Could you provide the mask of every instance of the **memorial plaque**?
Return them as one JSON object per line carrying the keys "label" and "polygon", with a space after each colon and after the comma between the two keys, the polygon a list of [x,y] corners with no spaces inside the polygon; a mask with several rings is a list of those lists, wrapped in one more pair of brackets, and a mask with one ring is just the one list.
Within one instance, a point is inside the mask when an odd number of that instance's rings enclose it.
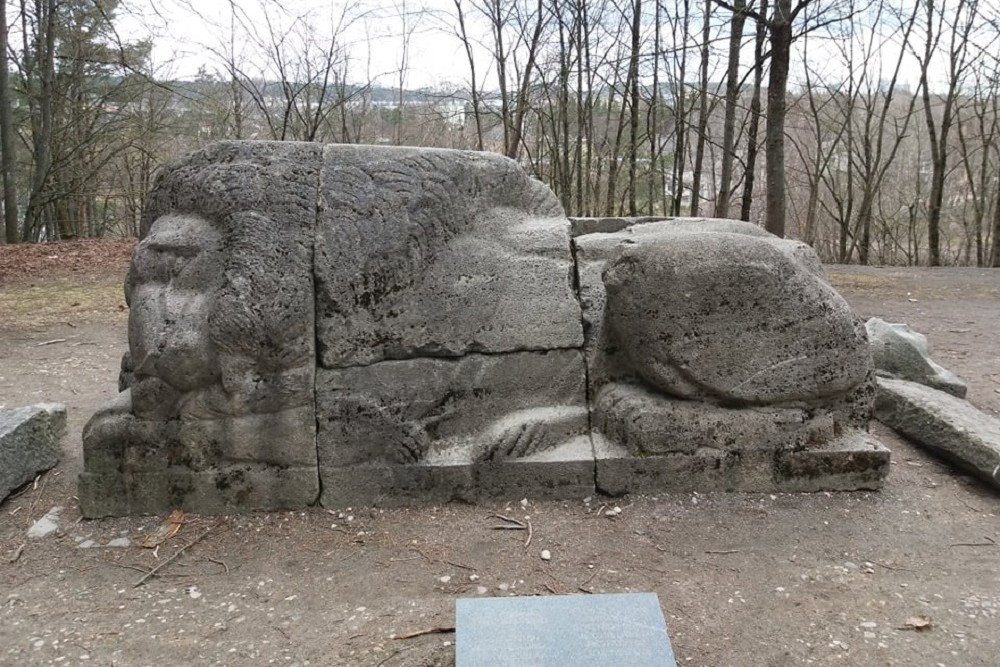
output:
{"label": "memorial plaque", "polygon": [[580,595],[537,597],[467,598],[456,600],[456,667],[677,667],[656,593]]}

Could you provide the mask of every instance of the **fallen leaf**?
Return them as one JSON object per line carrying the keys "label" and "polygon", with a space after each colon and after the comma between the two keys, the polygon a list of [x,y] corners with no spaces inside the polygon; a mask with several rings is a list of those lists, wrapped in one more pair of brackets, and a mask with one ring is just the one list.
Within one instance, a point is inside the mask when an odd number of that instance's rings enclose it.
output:
{"label": "fallen leaf", "polygon": [[159,526],[153,531],[145,536],[141,544],[142,548],[155,548],[178,533],[185,520],[185,513],[181,510],[173,510],[165,522]]}

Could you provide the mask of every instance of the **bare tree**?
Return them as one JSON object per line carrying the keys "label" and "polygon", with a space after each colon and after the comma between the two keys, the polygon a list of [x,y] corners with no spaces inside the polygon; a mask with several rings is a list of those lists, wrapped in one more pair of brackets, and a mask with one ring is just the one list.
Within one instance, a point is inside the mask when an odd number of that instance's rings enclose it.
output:
{"label": "bare tree", "polygon": [[704,7],[703,24],[700,59],[699,108],[696,136],[695,158],[692,181],[692,189],[690,215],[698,217],[700,206],[701,196],[701,182],[703,169],[708,127],[709,111],[709,71],[711,28],[711,18],[712,0],[706,0]]}
{"label": "bare tree", "polygon": [[[919,85],[922,97],[925,122],[930,142],[932,172],[931,177],[927,224],[930,266],[941,265],[941,227],[944,190],[949,164],[949,135],[957,117],[961,87],[970,67],[974,47],[970,37],[979,19],[979,0],[959,0],[950,10],[946,1],[939,6],[935,0],[921,0],[921,5],[924,22],[924,50],[912,49],[920,64]],[[930,67],[938,54],[944,54],[946,61],[947,81],[943,94],[931,93]]]}
{"label": "bare tree", "polygon": [[3,54],[3,65],[0,69],[0,153],[0,170],[2,174],[5,229],[5,241],[14,244],[20,240],[15,167],[15,133],[11,116],[11,92],[8,73],[7,54],[8,29],[5,2],[0,13],[0,54]]}
{"label": "bare tree", "polygon": [[730,36],[728,52],[725,101],[725,116],[723,124],[723,138],[719,185],[715,208],[715,216],[728,218],[732,193],[733,168],[735,160],[736,117],[741,82],[740,73],[740,54],[746,17],[746,0],[733,0],[733,15],[730,26]]}

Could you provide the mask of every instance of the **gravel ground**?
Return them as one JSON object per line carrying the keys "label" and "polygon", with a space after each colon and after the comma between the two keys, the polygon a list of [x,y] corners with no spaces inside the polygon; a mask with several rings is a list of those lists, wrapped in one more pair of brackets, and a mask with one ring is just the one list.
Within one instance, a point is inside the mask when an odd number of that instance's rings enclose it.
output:
{"label": "gravel ground", "polygon": [[[452,626],[456,597],[650,591],[658,593],[680,666],[777,667],[799,665],[997,667],[1000,656],[1000,497],[875,425],[873,429],[894,452],[887,486],[881,493],[791,494],[695,494],[537,502],[530,498],[483,506],[452,505],[401,509],[358,508],[222,517],[189,517],[177,534],[154,551],[136,544],[166,517],[81,521],[74,497],[82,426],[97,405],[114,395],[120,354],[127,346],[119,266],[73,282],[90,296],[59,301],[60,279],[0,283],[0,303],[29,303],[25,290],[50,290],[53,300],[0,316],[0,403],[4,408],[52,399],[69,405],[69,429],[60,466],[0,505],[0,665],[311,665],[452,665],[454,635],[446,632],[399,639],[407,633]],[[892,269],[828,267],[830,278],[862,315],[906,322],[929,337],[935,358],[970,383],[969,400],[989,414],[1000,414],[1000,272],[969,269]],[[27,540],[27,527],[54,507],[62,507],[56,534]],[[530,546],[523,532],[493,530],[495,512],[532,522]],[[158,574],[137,585],[149,568],[160,565]]]}

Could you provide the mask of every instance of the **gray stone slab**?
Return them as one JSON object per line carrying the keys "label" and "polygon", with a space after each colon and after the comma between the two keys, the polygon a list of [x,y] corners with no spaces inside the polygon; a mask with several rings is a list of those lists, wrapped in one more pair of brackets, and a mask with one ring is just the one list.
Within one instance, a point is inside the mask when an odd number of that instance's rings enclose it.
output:
{"label": "gray stone slab", "polygon": [[214,419],[175,420],[164,422],[140,419],[131,414],[130,390],[125,391],[93,417],[82,432],[86,470],[81,474],[78,493],[82,514],[89,518],[130,514],[160,514],[175,508],[211,514],[270,509],[297,509],[314,503],[320,494],[315,449],[315,419],[312,409],[305,407],[276,412]]}
{"label": "gray stone slab", "polygon": [[1000,420],[985,414],[966,401],[945,392],[913,382],[880,378],[875,404],[876,418],[916,444],[944,458],[995,488],[1000,489]]}
{"label": "gray stone slab", "polygon": [[456,601],[456,667],[677,667],[658,597],[653,593],[621,594],[491,598],[461,598]]}
{"label": "gray stone slab", "polygon": [[337,369],[392,359],[459,356],[471,352],[499,353],[514,351],[577,347],[583,342],[579,308],[573,289],[573,269],[568,222],[555,195],[509,159],[485,153],[399,147],[329,145],[324,148],[315,257],[317,332],[320,366]]}
{"label": "gray stone slab", "polygon": [[967,385],[949,370],[939,365],[931,358],[927,338],[905,324],[885,322],[879,318],[872,318],[865,322],[876,368],[880,376],[920,383],[948,393],[960,398],[965,398],[967,393]]}
{"label": "gray stone slab", "polygon": [[639,217],[633,218],[611,217],[570,217],[571,233],[573,237],[597,233],[614,233],[635,225],[670,220],[666,217]]}
{"label": "gray stone slab", "polygon": [[320,470],[323,491],[320,503],[328,508],[366,506],[401,506],[413,504],[460,502],[472,503],[496,499],[515,500],[525,496],[535,499],[579,499],[594,493],[594,461],[590,436],[579,436],[558,447],[523,458],[472,463],[467,462],[451,464],[440,461],[433,463],[354,465],[345,467],[323,466]]}
{"label": "gray stone slab", "polygon": [[66,420],[66,408],[59,404],[48,403],[8,410],[0,411],[0,501],[7,497],[12,491],[31,480],[38,474],[52,468],[58,463],[60,454],[59,441],[65,430]]}
{"label": "gray stone slab", "polygon": [[549,352],[525,352],[497,355],[472,354],[458,359],[418,359],[391,361],[341,370],[317,370],[318,451],[321,468],[357,465],[422,463],[455,464],[523,457],[549,449],[585,432],[588,426],[583,359],[578,350],[557,350]]}
{"label": "gray stone slab", "polygon": [[775,490],[785,492],[849,491],[856,490],[878,490],[882,488],[890,467],[890,450],[868,432],[848,428],[841,436],[830,442],[816,448],[780,452],[775,461]]}
{"label": "gray stone slab", "polygon": [[872,365],[865,331],[845,300],[794,256],[767,238],[732,233],[702,232],[636,236],[637,243],[622,246],[602,272],[608,294],[607,323],[630,365],[651,386],[669,395],[733,405],[770,405],[820,401],[847,393],[864,381]]}
{"label": "gray stone slab", "polygon": [[320,491],[316,467],[293,467],[248,463],[219,465],[208,471],[196,471],[182,467],[153,471],[102,475],[84,471],[80,476],[78,489],[82,514],[88,518],[128,515],[161,514],[177,508],[202,514],[223,514],[300,509],[315,503]]}
{"label": "gray stone slab", "polygon": [[314,399],[316,353],[313,252],[322,145],[288,142],[223,142],[204,147],[164,167],[148,197],[141,224],[141,239],[133,254],[125,291],[129,307],[129,353],[123,360],[119,395],[95,414],[83,432],[84,466],[79,495],[84,516],[168,511],[176,506],[203,513],[303,507],[317,500],[319,488],[316,468]]}
{"label": "gray stone slab", "polygon": [[780,492],[810,492],[881,488],[889,469],[890,452],[871,435],[855,429],[846,430],[831,441],[807,447],[768,448],[759,446],[720,448],[702,447],[690,452],[680,451],[651,456],[634,456],[625,448],[599,436],[594,437],[596,460],[596,485],[598,490],[609,495],[705,492],[714,491],[771,493]]}
{"label": "gray stone slab", "polygon": [[594,427],[610,440],[640,457],[675,452],[692,453],[701,448],[713,448],[727,450],[768,449],[800,449],[821,444],[834,438],[835,427],[833,415],[821,413],[817,415],[802,408],[775,408],[769,407],[733,409],[704,402],[680,400],[653,393],[636,385],[616,383],[605,385],[598,394],[592,413]]}

